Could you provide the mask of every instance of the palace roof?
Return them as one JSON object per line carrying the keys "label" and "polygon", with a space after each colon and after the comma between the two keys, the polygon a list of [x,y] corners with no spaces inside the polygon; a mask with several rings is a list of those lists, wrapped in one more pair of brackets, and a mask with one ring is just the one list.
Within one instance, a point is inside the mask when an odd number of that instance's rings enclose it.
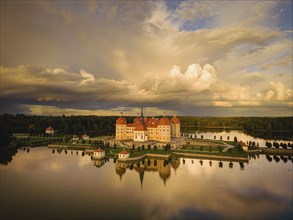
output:
{"label": "palace roof", "polygon": [[179,118],[175,117],[174,117],[171,119],[171,123],[174,124],[180,124],[180,122]]}
{"label": "palace roof", "polygon": [[170,120],[168,118],[164,117],[162,117],[159,121],[158,125],[170,125]]}
{"label": "palace roof", "polygon": [[145,124],[137,123],[135,125],[135,129],[133,130],[138,131],[146,131],[147,129]]}
{"label": "palace roof", "polygon": [[152,128],[156,128],[159,125],[170,125],[171,123],[174,124],[180,124],[180,122],[179,118],[175,117],[174,116],[171,120],[166,117],[162,117],[161,119],[155,118],[154,117],[150,118],[144,117],[143,120],[143,124],[140,116],[135,118],[134,119],[133,123],[127,123],[127,122],[126,118],[122,117],[120,117],[116,120],[116,124],[125,125],[128,127],[135,127],[136,132],[138,130],[145,131],[148,127]]}
{"label": "palace roof", "polygon": [[126,118],[122,117],[120,117],[116,120],[116,124],[126,124],[127,123]]}
{"label": "palace roof", "polygon": [[134,117],[134,123],[133,121],[134,124],[139,123],[141,123],[141,118],[140,117],[136,117],[135,119]]}

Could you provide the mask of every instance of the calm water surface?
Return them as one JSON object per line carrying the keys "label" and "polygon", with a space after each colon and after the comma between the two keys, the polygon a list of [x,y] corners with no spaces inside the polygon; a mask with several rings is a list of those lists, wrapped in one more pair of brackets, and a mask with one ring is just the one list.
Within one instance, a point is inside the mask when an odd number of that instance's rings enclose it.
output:
{"label": "calm water surface", "polygon": [[150,164],[135,164],[133,168],[123,168],[124,164],[118,163],[110,160],[102,164],[91,160],[90,156],[82,156],[81,152],[73,151],[54,153],[46,147],[32,148],[29,153],[25,151],[19,151],[8,165],[1,165],[1,215],[1,219],[136,219],[293,219],[292,196],[292,161],[269,162],[263,154],[244,164],[244,169],[241,169],[239,163],[233,162],[233,168],[229,168],[229,162],[223,162],[223,167],[219,168],[219,161],[202,160],[192,159],[173,158],[171,162],[164,166],[163,161],[158,160],[155,167],[154,160],[150,160]]}

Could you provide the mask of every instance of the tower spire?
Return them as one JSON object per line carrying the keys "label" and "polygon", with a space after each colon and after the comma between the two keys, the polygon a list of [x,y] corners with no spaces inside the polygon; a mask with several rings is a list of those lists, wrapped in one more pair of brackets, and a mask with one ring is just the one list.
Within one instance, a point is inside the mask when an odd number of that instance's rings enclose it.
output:
{"label": "tower spire", "polygon": [[144,124],[143,111],[143,107],[141,107],[141,123]]}
{"label": "tower spire", "polygon": [[141,107],[141,116],[143,119],[143,107]]}

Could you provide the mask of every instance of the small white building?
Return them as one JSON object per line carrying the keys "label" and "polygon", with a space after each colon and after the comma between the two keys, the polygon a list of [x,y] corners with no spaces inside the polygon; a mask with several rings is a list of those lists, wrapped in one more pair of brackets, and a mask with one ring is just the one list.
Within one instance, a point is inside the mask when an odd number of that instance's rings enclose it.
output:
{"label": "small white building", "polygon": [[48,134],[54,135],[54,130],[50,125],[47,129],[46,127],[45,133]]}
{"label": "small white building", "polygon": [[125,149],[123,149],[118,155],[118,159],[124,159],[129,158],[130,155],[129,152],[125,151]]}
{"label": "small white building", "polygon": [[85,133],[86,134],[82,135],[82,139],[85,140],[89,140],[89,136]]}
{"label": "small white building", "polygon": [[74,135],[72,139],[72,141],[78,141],[79,139],[80,138],[76,135]]}
{"label": "small white building", "polygon": [[93,158],[96,159],[103,159],[105,156],[105,151],[103,149],[99,148],[95,150],[93,154]]}

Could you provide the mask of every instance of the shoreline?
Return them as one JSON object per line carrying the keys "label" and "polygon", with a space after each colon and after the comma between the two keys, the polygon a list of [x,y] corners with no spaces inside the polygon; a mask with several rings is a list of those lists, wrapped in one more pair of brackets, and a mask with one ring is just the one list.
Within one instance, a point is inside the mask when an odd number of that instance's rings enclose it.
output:
{"label": "shoreline", "polygon": [[[168,159],[172,156],[176,156],[188,158],[206,159],[229,161],[248,162],[248,155],[253,153],[267,155],[265,154],[278,155],[282,155],[293,156],[293,150],[291,149],[279,149],[262,147],[256,150],[247,151],[245,157],[239,156],[216,155],[199,153],[197,152],[179,152],[175,150],[171,152],[168,154],[163,154],[157,153],[159,154],[147,153],[147,152],[139,156],[126,158],[127,159],[117,159],[120,161],[126,161],[128,162],[141,160],[145,158],[157,158]],[[96,148],[92,146],[79,145],[71,146],[59,144],[50,144],[47,147],[52,149],[56,149],[61,148],[59,149],[78,150],[83,150],[87,152],[85,153],[93,153]],[[111,156],[108,158],[112,158]]]}
{"label": "shoreline", "polygon": [[247,164],[249,160],[248,157],[235,157],[216,155],[211,155],[199,154],[187,153],[177,152],[173,152],[167,155],[157,154],[151,154],[147,153],[141,156],[137,157],[133,157],[122,159],[118,159],[119,162],[127,162],[138,161],[147,158],[152,158],[169,159],[171,156],[176,155],[174,156],[179,156],[182,158],[186,158],[193,159],[191,158],[198,159],[209,159],[221,161],[246,162]]}

